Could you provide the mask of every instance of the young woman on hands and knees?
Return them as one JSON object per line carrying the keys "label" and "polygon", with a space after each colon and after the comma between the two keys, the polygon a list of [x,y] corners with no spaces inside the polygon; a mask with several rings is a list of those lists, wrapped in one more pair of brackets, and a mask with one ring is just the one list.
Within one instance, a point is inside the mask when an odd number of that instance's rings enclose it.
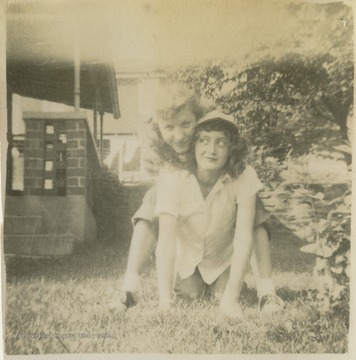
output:
{"label": "young woman on hands and knees", "polygon": [[254,247],[254,234],[256,207],[256,194],[263,187],[253,168],[244,164],[244,160],[247,153],[247,143],[238,133],[237,127],[232,117],[213,110],[198,122],[194,139],[194,157],[190,171],[182,170],[160,175],[157,190],[156,212],[159,217],[159,234],[156,255],[157,271],[159,290],[159,302],[162,310],[170,309],[173,297],[173,290],[180,295],[192,298],[200,297],[207,291],[220,300],[220,311],[230,317],[238,318],[242,316],[239,299],[245,273]]}
{"label": "young woman on hands and knees", "polygon": [[[156,100],[157,104],[156,115],[150,124],[148,131],[145,135],[143,150],[145,167],[148,173],[155,176],[160,172],[169,171],[187,167],[188,155],[191,145],[191,141],[197,121],[204,113],[199,97],[192,91],[183,85],[174,83],[168,83],[161,86]],[[153,252],[157,244],[158,230],[158,219],[155,215],[156,187],[154,186],[146,193],[141,206],[132,218],[134,227],[128,259],[127,268],[121,290],[121,301],[127,307],[135,305],[141,297],[141,288],[140,277],[146,261]]]}
{"label": "young woman on hands and knees", "polygon": [[[189,151],[192,145],[192,137],[196,124],[196,120],[203,115],[203,109],[200,105],[198,97],[184,86],[172,84],[163,88],[163,95],[158,103],[160,107],[157,112],[157,116],[151,124],[151,130],[148,134],[148,145],[144,151],[146,155],[145,164],[149,172],[154,173],[171,171],[175,169],[187,169],[189,165]],[[155,215],[156,193],[156,186],[147,192],[142,205],[133,217],[134,228],[126,271],[121,291],[121,300],[127,307],[135,305],[139,301],[141,294],[140,276],[143,270],[145,262],[152,253],[157,244],[158,230],[158,219]],[[267,312],[279,310],[281,306],[274,292],[274,286],[271,278],[272,268],[270,259],[269,238],[264,223],[269,216],[259,198],[257,196],[254,235],[255,248],[251,261],[251,266],[256,280],[261,309]]]}

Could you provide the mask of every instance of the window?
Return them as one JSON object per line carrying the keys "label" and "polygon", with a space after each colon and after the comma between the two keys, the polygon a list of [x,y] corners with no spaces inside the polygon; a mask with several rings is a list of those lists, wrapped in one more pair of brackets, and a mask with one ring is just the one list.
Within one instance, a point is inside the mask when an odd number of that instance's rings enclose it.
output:
{"label": "window", "polygon": [[45,161],[45,171],[52,171],[53,169],[53,161]]}
{"label": "window", "polygon": [[52,190],[53,188],[53,180],[51,179],[45,179],[44,182],[44,189],[48,190]]}
{"label": "window", "polygon": [[46,145],[46,151],[52,151],[54,150],[54,146],[52,142],[47,142]]}
{"label": "window", "polygon": [[58,133],[58,141],[63,144],[66,144],[67,142],[67,134],[65,133]]}
{"label": "window", "polygon": [[46,134],[54,134],[54,125],[46,124]]}
{"label": "window", "polygon": [[140,171],[140,158],[141,153],[138,141],[134,140],[127,140],[127,141],[123,143],[122,150],[122,165],[121,170],[124,172],[135,172]]}
{"label": "window", "polygon": [[18,192],[23,192],[24,190],[24,135],[13,135],[13,148],[11,149],[12,161],[12,175],[11,190]]}

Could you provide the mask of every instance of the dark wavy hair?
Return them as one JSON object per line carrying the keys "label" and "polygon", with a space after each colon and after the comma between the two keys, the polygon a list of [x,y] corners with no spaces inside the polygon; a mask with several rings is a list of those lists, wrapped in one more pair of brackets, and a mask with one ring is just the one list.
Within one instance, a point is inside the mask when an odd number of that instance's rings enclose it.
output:
{"label": "dark wavy hair", "polygon": [[[193,138],[193,149],[196,143],[199,139],[199,134],[203,131],[222,131],[228,139],[230,143],[228,159],[225,169],[225,172],[229,174],[232,178],[236,178],[244,171],[246,166],[245,162],[250,149],[247,139],[241,135],[236,127],[224,120],[218,119],[213,119],[196,126]],[[189,168],[191,172],[195,172],[197,165],[194,148],[190,153]]]}

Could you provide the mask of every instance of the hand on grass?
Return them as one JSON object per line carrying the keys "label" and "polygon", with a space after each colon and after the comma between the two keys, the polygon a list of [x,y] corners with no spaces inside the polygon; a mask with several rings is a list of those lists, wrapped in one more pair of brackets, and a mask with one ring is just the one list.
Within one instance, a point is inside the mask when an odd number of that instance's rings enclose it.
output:
{"label": "hand on grass", "polygon": [[121,303],[125,305],[128,308],[136,305],[139,301],[142,295],[141,282],[140,277],[138,274],[130,273],[126,273],[122,284],[120,298]]}
{"label": "hand on grass", "polygon": [[230,318],[237,319],[241,319],[243,316],[243,312],[239,304],[240,303],[238,303],[234,301],[227,301],[224,298],[220,304],[219,311],[224,315]]}

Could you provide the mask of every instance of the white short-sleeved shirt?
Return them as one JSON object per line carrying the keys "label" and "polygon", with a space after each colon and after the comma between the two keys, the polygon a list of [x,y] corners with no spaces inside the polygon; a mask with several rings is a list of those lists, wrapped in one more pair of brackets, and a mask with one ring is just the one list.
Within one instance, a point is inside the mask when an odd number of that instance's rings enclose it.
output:
{"label": "white short-sleeved shirt", "polygon": [[236,210],[239,202],[257,193],[263,186],[252,167],[247,166],[237,179],[233,179],[227,174],[223,175],[217,182],[207,197],[204,199],[195,175],[189,173],[185,170],[164,173],[160,175],[157,183],[156,216],[166,213],[178,218],[177,265],[177,270],[181,279],[187,278],[193,274],[197,265],[205,283],[210,284],[216,280],[221,273],[229,267],[231,263],[233,239],[235,230]]}

